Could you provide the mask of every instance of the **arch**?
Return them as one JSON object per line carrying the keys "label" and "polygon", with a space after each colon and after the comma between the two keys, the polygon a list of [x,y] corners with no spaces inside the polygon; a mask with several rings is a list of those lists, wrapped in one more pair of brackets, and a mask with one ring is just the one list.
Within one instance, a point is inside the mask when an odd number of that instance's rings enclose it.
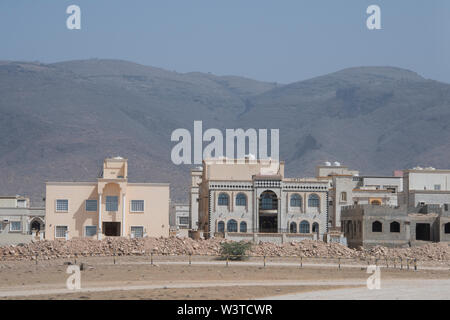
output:
{"label": "arch", "polygon": [[297,223],[293,222],[291,222],[289,226],[289,232],[292,233],[297,233]]}
{"label": "arch", "polygon": [[33,231],[31,230],[42,231],[44,228],[44,222],[40,217],[36,217],[32,219],[29,224],[29,230]]}
{"label": "arch", "polygon": [[225,230],[225,223],[223,221],[219,221],[217,225],[217,232],[222,232],[222,234]]}
{"label": "arch", "polygon": [[370,204],[373,205],[380,206],[381,205],[381,201],[379,200],[371,200]]}
{"label": "arch", "polygon": [[314,233],[318,233],[319,231],[319,224],[316,222],[315,221],[312,225],[312,232]]}
{"label": "arch", "polygon": [[444,226],[444,230],[445,234],[450,234],[450,221],[448,224],[447,222]]}
{"label": "arch", "polygon": [[290,206],[293,207],[301,207],[302,205],[302,199],[300,195],[298,194],[292,194],[290,198]]}
{"label": "arch", "polygon": [[300,223],[299,232],[304,234],[309,233],[310,233],[310,225],[308,221],[305,220]]}
{"label": "arch", "polygon": [[246,206],[247,204],[247,196],[243,193],[238,193],[236,197],[236,206]]}
{"label": "arch", "polygon": [[400,223],[396,221],[390,223],[390,232],[393,233],[400,233]]}
{"label": "arch", "polygon": [[232,219],[227,222],[227,232],[237,232],[238,230],[238,225],[236,220]]}
{"label": "arch", "polygon": [[218,199],[218,205],[221,206],[228,206],[229,202],[229,195],[225,193],[220,193]]}
{"label": "arch", "polygon": [[278,208],[278,201],[277,196],[274,192],[270,190],[266,190],[261,194],[260,201],[260,209],[263,210],[277,210]]}
{"label": "arch", "polygon": [[245,221],[241,221],[243,222],[240,222],[240,232],[242,233],[246,233],[247,231],[247,223]]}
{"label": "arch", "polygon": [[378,221],[376,221],[372,223],[372,232],[382,232],[382,223]]}
{"label": "arch", "polygon": [[310,194],[308,198],[308,206],[310,207],[314,207],[318,208],[320,205],[320,197],[316,194]]}

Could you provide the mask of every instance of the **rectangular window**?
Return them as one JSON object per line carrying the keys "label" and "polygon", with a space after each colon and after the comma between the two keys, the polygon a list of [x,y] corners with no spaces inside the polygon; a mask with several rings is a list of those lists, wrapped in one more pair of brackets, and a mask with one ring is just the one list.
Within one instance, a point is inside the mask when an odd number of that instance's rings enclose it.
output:
{"label": "rectangular window", "polygon": [[144,234],[143,229],[145,229],[141,226],[132,226],[131,229],[131,233],[134,238],[142,238],[143,236],[143,232]]}
{"label": "rectangular window", "polygon": [[107,196],[106,199],[106,211],[118,211],[118,197],[116,196]]}
{"label": "rectangular window", "polygon": [[179,224],[182,225],[188,225],[189,223],[189,217],[179,217]]}
{"label": "rectangular window", "polygon": [[20,208],[26,208],[26,200],[17,200],[17,207]]}
{"label": "rectangular window", "polygon": [[10,224],[10,231],[14,232],[21,231],[22,228],[21,221],[11,221]]}
{"label": "rectangular window", "polygon": [[434,190],[436,191],[440,191],[441,189],[441,185],[440,184],[436,184],[435,186],[434,184]]}
{"label": "rectangular window", "polygon": [[58,199],[60,200],[56,200],[56,212],[68,212],[68,200],[66,199]]}
{"label": "rectangular window", "polygon": [[97,200],[86,200],[85,207],[87,212],[97,212]]}
{"label": "rectangular window", "polygon": [[96,235],[97,233],[97,226],[85,226],[85,236],[87,237],[91,237]]}
{"label": "rectangular window", "polygon": [[144,200],[131,200],[131,212],[144,212]]}
{"label": "rectangular window", "polygon": [[56,226],[55,229],[55,237],[58,238],[65,238],[67,230],[68,230],[68,227],[66,226]]}

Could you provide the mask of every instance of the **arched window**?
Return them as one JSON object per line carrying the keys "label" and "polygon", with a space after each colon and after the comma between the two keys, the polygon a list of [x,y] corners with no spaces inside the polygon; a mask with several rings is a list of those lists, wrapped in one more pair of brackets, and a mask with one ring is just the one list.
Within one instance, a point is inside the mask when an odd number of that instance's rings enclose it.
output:
{"label": "arched window", "polygon": [[341,192],[341,201],[347,201],[347,193],[345,192]]}
{"label": "arched window", "polygon": [[310,233],[310,225],[308,221],[302,221],[300,224],[300,233],[307,234],[305,233]]}
{"label": "arched window", "polygon": [[247,231],[247,223],[244,221],[243,220],[240,224],[240,232],[242,233],[246,233]]}
{"label": "arched window", "polygon": [[400,231],[400,223],[399,223],[395,221],[391,223],[390,224],[390,232],[393,233],[399,233]]}
{"label": "arched window", "polygon": [[276,210],[278,206],[278,203],[276,194],[272,191],[268,190],[269,191],[265,191],[261,194],[260,205],[260,209],[265,210]]}
{"label": "arched window", "polygon": [[372,223],[372,232],[382,232],[382,223],[378,221],[376,221]]}
{"label": "arched window", "polygon": [[318,195],[316,194],[310,194],[308,200],[308,206],[311,207],[316,207],[318,208],[320,204],[320,199]]}
{"label": "arched window", "polygon": [[220,232],[224,232],[225,230],[225,225],[223,221],[219,221],[217,227],[217,231]]}
{"label": "arched window", "polygon": [[237,221],[233,219],[232,219],[227,222],[227,232],[237,232]]}
{"label": "arched window", "polygon": [[229,202],[229,198],[228,194],[224,193],[220,193],[222,194],[219,194],[218,203],[219,206],[228,206]]}
{"label": "arched window", "polygon": [[312,226],[312,232],[314,233],[318,233],[319,231],[319,224],[316,222],[314,222]]}
{"label": "arched window", "polygon": [[237,193],[236,200],[236,206],[246,206],[247,204],[247,198],[245,194],[241,193],[239,193],[238,195]]}
{"label": "arched window", "polygon": [[297,224],[295,222],[291,222],[290,225],[290,229],[289,227],[290,233],[297,233]]}
{"label": "arched window", "polygon": [[450,223],[446,223],[444,229],[445,234],[450,234]]}
{"label": "arched window", "polygon": [[290,199],[290,206],[293,207],[301,207],[302,205],[302,199],[300,195],[298,194],[293,194]]}

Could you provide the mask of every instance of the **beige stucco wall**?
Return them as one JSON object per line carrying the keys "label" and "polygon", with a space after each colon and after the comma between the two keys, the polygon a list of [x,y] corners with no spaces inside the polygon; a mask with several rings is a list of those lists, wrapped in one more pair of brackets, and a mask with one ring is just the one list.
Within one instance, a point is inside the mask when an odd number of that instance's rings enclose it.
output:
{"label": "beige stucco wall", "polygon": [[[55,227],[59,225],[68,226],[68,232],[69,238],[85,236],[85,226],[98,226],[98,214],[99,204],[97,207],[97,212],[85,212],[85,200],[99,200],[99,185],[102,196],[102,222],[121,222],[122,227],[122,221],[123,195],[125,195],[125,236],[129,238],[130,234],[131,226],[144,226],[144,234],[152,237],[169,236],[169,186],[166,184],[134,184],[121,181],[122,182],[92,183],[47,183],[46,188],[46,239],[54,239],[55,233]],[[118,196],[118,210],[114,212],[106,212],[106,195]],[[144,200],[144,213],[132,213],[130,209],[131,200]],[[56,212],[56,199],[65,199],[69,200],[69,208],[68,212]]]}

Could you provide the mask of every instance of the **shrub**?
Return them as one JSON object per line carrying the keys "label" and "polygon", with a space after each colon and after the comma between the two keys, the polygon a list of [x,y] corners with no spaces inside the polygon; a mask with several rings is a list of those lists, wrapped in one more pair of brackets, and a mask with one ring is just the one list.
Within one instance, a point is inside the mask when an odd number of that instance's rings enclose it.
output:
{"label": "shrub", "polygon": [[224,259],[228,258],[230,260],[242,260],[246,258],[247,258],[246,253],[251,247],[253,243],[242,241],[238,242],[225,242],[221,244],[221,258]]}

